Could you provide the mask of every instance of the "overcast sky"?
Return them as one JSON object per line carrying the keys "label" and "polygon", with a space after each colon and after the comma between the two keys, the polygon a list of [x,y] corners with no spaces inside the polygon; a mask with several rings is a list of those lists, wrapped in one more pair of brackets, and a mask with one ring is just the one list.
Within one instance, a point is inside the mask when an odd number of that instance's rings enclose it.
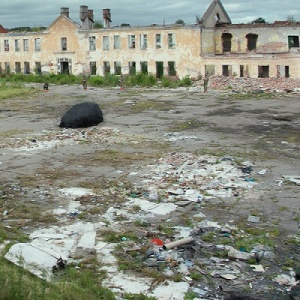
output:
{"label": "overcast sky", "polygon": [[[60,14],[60,7],[68,7],[70,10],[70,18],[79,24],[79,11],[80,5],[87,5],[89,9],[94,10],[94,16],[95,20],[102,21],[102,8],[111,8],[112,20],[111,26],[116,26],[125,23],[132,25],[140,25],[161,24],[165,21],[166,24],[173,24],[176,20],[181,19],[187,24],[193,24],[196,20],[196,15],[201,17],[213,0],[96,0],[51,0],[47,1],[41,0],[1,0],[0,15],[0,23],[6,28],[10,28],[24,26],[49,26]],[[292,16],[298,21],[300,21],[300,0],[223,0],[222,2],[233,23],[248,23],[259,17],[263,18],[268,22],[272,22],[276,20],[286,20],[288,16]]]}

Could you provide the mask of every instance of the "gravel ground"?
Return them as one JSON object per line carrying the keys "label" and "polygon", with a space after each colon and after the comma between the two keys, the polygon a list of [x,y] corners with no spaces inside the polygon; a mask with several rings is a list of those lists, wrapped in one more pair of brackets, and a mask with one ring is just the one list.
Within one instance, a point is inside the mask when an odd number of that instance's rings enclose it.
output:
{"label": "gravel ground", "polygon": [[[245,179],[256,184],[253,188],[229,197],[209,197],[199,204],[191,203],[172,215],[168,215],[168,220],[175,222],[183,215],[191,221],[194,214],[202,212],[208,218],[222,224],[246,224],[249,216],[258,216],[260,221],[249,225],[260,230],[276,229],[279,233],[274,239],[275,260],[266,263],[273,277],[289,269],[282,270],[286,260],[292,261],[291,267],[299,266],[299,244],[289,243],[288,239],[299,232],[300,208],[299,204],[300,186],[283,175],[300,177],[300,115],[299,94],[295,93],[251,95],[226,91],[211,91],[204,93],[197,88],[171,90],[165,89],[109,89],[89,88],[85,91],[79,86],[51,86],[48,92],[41,91],[30,99],[6,99],[1,104],[0,116],[1,132],[1,183],[22,191],[16,199],[25,203],[43,205],[45,211],[62,205],[64,200],[58,197],[57,189],[81,186],[94,188],[98,186],[108,188],[112,182],[135,185],[139,184],[137,176],[129,175],[157,164],[158,159],[170,154],[188,153],[198,157],[205,155],[234,161],[239,167],[246,167]],[[92,128],[84,129],[63,129],[58,127],[61,118],[65,111],[73,105],[85,101],[92,101],[98,103],[104,115],[104,122]],[[249,294],[260,299],[268,299],[266,295],[274,293],[271,299],[282,299],[289,289],[285,286],[280,286],[265,276],[261,276],[259,286]],[[11,219],[9,214],[1,220],[6,224],[22,224],[24,231],[28,232],[41,227],[41,223],[28,223],[20,217]],[[230,282],[220,278],[215,286],[227,286],[235,289]],[[210,299],[219,299],[216,291]],[[167,219],[162,217],[154,222],[163,222]]]}

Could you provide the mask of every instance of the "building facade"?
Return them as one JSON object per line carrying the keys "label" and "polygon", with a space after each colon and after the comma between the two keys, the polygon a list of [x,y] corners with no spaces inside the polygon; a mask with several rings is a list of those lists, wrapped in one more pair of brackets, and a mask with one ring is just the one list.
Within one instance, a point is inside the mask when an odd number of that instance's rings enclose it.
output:
{"label": "building facade", "polygon": [[98,29],[93,28],[94,20],[94,12],[84,5],[80,6],[79,14],[80,24],[69,18],[69,8],[61,8],[60,14],[44,32],[10,32],[0,31],[0,73],[21,73],[28,74],[32,73],[57,74],[64,73],[78,75],[128,74],[138,72],[150,73],[158,77],[163,75],[183,77],[187,76],[196,77],[206,74],[255,78],[260,77],[285,77],[300,78],[300,49],[299,45],[300,23],[276,22],[272,24],[232,24],[230,19],[220,0],[214,0],[201,18],[193,25],[174,24],[170,25],[154,25],[137,27],[127,26],[119,26],[111,27],[111,16],[109,8],[102,11],[104,28]]}

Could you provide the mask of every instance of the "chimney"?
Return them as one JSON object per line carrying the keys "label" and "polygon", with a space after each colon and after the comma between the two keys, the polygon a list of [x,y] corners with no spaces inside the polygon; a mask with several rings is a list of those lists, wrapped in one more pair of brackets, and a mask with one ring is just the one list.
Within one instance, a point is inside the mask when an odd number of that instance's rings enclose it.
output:
{"label": "chimney", "polygon": [[94,21],[94,11],[92,10],[88,10],[88,15],[91,21]]}
{"label": "chimney", "polygon": [[80,20],[82,21],[86,20],[85,19],[88,15],[88,6],[84,5],[81,5],[80,8]]}
{"label": "chimney", "polygon": [[103,9],[103,27],[106,28],[110,28],[111,18],[111,16],[110,9]]}
{"label": "chimney", "polygon": [[62,7],[61,10],[61,15],[63,15],[69,18],[69,8],[66,7]]}

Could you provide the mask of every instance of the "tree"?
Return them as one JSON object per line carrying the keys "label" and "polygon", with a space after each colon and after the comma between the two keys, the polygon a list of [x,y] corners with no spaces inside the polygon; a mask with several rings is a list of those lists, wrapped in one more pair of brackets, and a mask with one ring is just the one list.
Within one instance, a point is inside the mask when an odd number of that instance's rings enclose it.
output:
{"label": "tree", "polygon": [[256,19],[251,22],[251,24],[262,23],[267,23],[265,19],[260,17]]}
{"label": "tree", "polygon": [[296,21],[293,15],[288,15],[286,19],[287,21],[291,23],[295,23]]}
{"label": "tree", "polygon": [[174,23],[177,24],[185,25],[185,23],[182,19],[179,19]]}
{"label": "tree", "polygon": [[103,28],[103,23],[101,21],[97,20],[94,22],[94,23],[93,27],[97,29]]}

